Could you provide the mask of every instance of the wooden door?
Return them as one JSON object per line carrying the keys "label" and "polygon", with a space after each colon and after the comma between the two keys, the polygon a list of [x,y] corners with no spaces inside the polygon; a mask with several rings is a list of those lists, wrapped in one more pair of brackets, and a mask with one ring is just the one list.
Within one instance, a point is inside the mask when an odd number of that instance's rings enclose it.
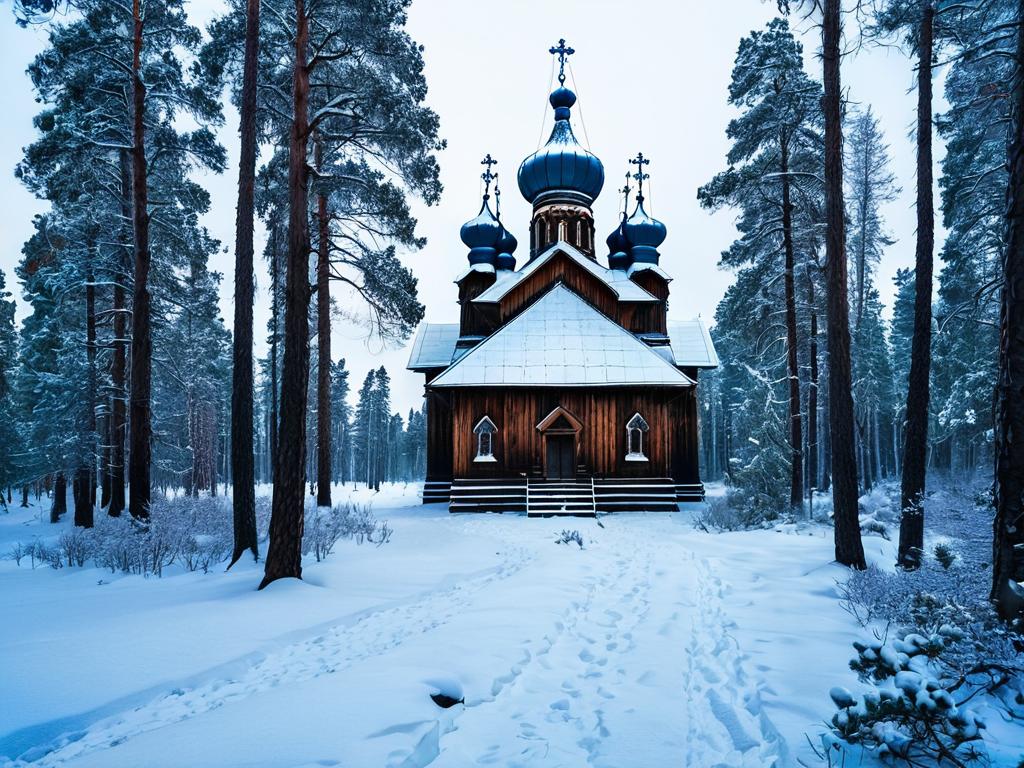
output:
{"label": "wooden door", "polygon": [[550,434],[546,436],[547,450],[546,474],[549,479],[570,479],[575,477],[575,435],[569,434]]}

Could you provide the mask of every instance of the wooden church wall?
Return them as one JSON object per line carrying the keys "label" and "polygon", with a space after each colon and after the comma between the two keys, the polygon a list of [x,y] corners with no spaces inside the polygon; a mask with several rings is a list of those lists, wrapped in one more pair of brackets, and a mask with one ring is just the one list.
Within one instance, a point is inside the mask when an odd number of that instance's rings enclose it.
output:
{"label": "wooden church wall", "polygon": [[608,316],[614,319],[620,314],[617,295],[606,285],[568,256],[558,253],[535,272],[530,277],[514,287],[500,302],[500,316],[503,324],[517,315],[543,294],[548,287],[560,281]]}
{"label": "wooden church wall", "polygon": [[[488,333],[512,319],[528,307],[552,285],[560,281],[621,326],[634,333],[666,333],[666,302],[621,302],[612,289],[569,257],[559,252],[526,280],[512,289],[500,302],[498,316],[482,315],[467,315],[464,304],[463,333]],[[650,293],[661,298],[661,293],[668,294],[664,281],[652,275],[651,282],[661,285]],[[480,319],[470,320],[471,316]]]}
{"label": "wooden church wall", "polygon": [[[679,460],[687,460],[680,455],[675,463],[672,456],[680,451],[680,439],[696,428],[687,413],[687,401],[693,397],[689,388],[641,388],[572,389],[535,388],[458,390],[451,392],[451,440],[453,477],[496,477],[528,473],[542,466],[544,441],[535,426],[557,406],[564,407],[584,424],[577,438],[577,462],[597,476],[672,477],[680,470]],[[648,462],[625,462],[627,452],[626,423],[638,411],[648,423],[651,430],[645,435],[644,446]],[[474,462],[477,441],[472,429],[486,414],[497,427],[493,449],[497,462]]]}

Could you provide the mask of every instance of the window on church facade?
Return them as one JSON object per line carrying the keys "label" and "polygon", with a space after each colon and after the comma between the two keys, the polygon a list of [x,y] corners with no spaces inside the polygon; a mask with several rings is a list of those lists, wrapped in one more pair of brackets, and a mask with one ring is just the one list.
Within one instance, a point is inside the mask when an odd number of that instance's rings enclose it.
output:
{"label": "window on church facade", "polygon": [[649,430],[649,426],[642,416],[637,412],[627,423],[626,427],[627,431],[627,454],[625,458],[626,461],[641,461],[645,462],[648,460],[644,452],[644,447],[645,435]]}
{"label": "window on church facade", "polygon": [[488,416],[484,416],[475,426],[473,431],[477,439],[477,453],[474,462],[496,462],[493,451],[494,436],[497,431],[497,428]]}

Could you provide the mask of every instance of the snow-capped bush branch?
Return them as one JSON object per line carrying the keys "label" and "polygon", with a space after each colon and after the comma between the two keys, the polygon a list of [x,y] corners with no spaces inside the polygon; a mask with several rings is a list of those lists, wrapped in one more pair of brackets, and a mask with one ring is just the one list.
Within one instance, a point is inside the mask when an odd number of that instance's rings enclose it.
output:
{"label": "snow-capped bush branch", "polygon": [[907,630],[894,639],[853,644],[859,654],[850,664],[862,680],[872,682],[876,687],[857,697],[841,686],[833,688],[829,693],[838,710],[831,719],[831,729],[821,738],[831,765],[833,756],[841,764],[843,755],[862,749],[881,759],[913,766],[948,765],[963,768],[985,758],[981,743],[984,723],[970,707],[971,694],[965,695],[959,681],[951,682],[943,676],[948,666],[941,663],[942,656],[964,638],[963,630],[947,624],[928,636]]}

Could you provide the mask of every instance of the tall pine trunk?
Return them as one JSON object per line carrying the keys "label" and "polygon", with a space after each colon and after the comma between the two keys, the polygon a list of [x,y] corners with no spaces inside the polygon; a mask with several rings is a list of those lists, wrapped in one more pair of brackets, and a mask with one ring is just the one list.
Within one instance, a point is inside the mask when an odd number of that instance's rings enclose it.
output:
{"label": "tall pine trunk", "polygon": [[94,474],[96,454],[95,437],[95,367],[96,345],[95,294],[94,276],[92,267],[95,245],[91,235],[86,245],[85,293],[86,297],[86,346],[87,368],[86,395],[86,422],[84,426],[87,437],[85,442],[80,448],[82,453],[74,482],[74,522],[77,527],[92,528],[94,521]]}
{"label": "tall pine trunk", "polygon": [[790,198],[789,157],[788,142],[784,137],[780,142],[782,194],[782,221],[785,262],[784,283],[785,287],[788,377],[789,387],[791,478],[790,507],[799,508],[803,500],[803,476],[802,433],[799,372],[797,350],[797,328],[795,286],[795,261],[792,228],[792,206]]}
{"label": "tall pine trunk", "polygon": [[59,522],[60,517],[67,512],[66,491],[66,481],[65,476],[62,472],[56,474],[54,478],[53,491],[53,501],[50,514],[50,522],[55,523]]}
{"label": "tall pine trunk", "polygon": [[857,484],[850,348],[848,283],[845,243],[845,212],[843,198],[843,182],[841,80],[840,76],[841,0],[823,0],[822,52],[824,89],[823,106],[825,125],[826,267],[829,374],[829,416],[836,561],[859,570],[866,567],[859,526]]}
{"label": "tall pine trunk", "polygon": [[128,255],[131,244],[132,205],[131,198],[131,166],[129,153],[122,149],[120,156],[122,234],[117,259],[118,268],[114,282],[112,304],[113,313],[112,332],[114,337],[111,362],[111,415],[109,427],[110,450],[109,454],[110,498],[108,514],[113,517],[119,517],[125,508],[125,446],[127,423],[126,395],[128,310],[126,286],[128,282],[130,269]]}
{"label": "tall pine trunk", "polygon": [[[317,505],[321,507],[331,507],[331,455],[332,451],[330,382],[331,362],[331,328],[329,286],[330,257],[329,244],[329,218],[326,195],[320,190],[317,195],[318,246],[317,267],[317,313],[318,362],[317,385]],[[318,142],[316,148],[318,169],[322,162],[322,145]]]}
{"label": "tall pine trunk", "polygon": [[150,259],[149,244],[148,179],[145,139],[145,103],[146,89],[142,78],[141,63],[143,36],[142,0],[133,0],[133,47],[132,70],[133,130],[132,167],[134,254],[134,280],[131,348],[129,465],[128,478],[130,487],[129,512],[136,520],[148,520],[150,503],[151,459],[151,375],[152,353],[150,296],[148,286]]}
{"label": "tall pine trunk", "polygon": [[275,226],[271,231],[271,250],[272,256],[271,267],[272,321],[271,319],[272,331],[270,335],[270,368],[271,384],[270,422],[268,434],[269,438],[269,449],[271,469],[271,479],[277,463],[277,452],[279,417],[279,359],[278,348],[279,344],[280,312],[279,265],[277,238],[277,230]]}
{"label": "tall pine trunk", "polygon": [[995,395],[995,444],[993,578],[991,595],[1000,616],[1007,620],[1024,619],[1024,590],[1016,585],[1024,581],[1024,79],[1024,2],[1019,2],[1017,14],[1017,44],[1011,105],[1012,109],[1006,217],[1005,248],[1002,259],[1003,287],[1001,296],[999,366]]}
{"label": "tall pine trunk", "polygon": [[807,270],[808,294],[808,303],[810,314],[810,342],[809,347],[810,369],[810,381],[808,389],[808,484],[811,494],[818,483],[818,380],[819,376],[818,365],[818,322],[813,278],[809,266]]}
{"label": "tall pine trunk", "polygon": [[920,565],[924,542],[924,498],[926,479],[928,434],[929,380],[931,356],[931,305],[934,237],[934,221],[932,179],[932,45],[934,10],[931,0],[925,0],[918,36],[917,170],[917,241],[916,245],[914,322],[906,407],[906,428],[901,485],[901,521],[897,563],[903,568],[914,569]]}
{"label": "tall pine trunk", "polygon": [[254,192],[257,150],[256,126],[260,9],[260,0],[247,0],[243,79],[240,109],[240,151],[235,251],[234,324],[231,421],[231,471],[233,487],[233,522],[234,544],[229,569],[247,549],[258,560],[258,547],[255,508],[253,343],[254,255],[253,233],[255,209]]}
{"label": "tall pine trunk", "polygon": [[307,66],[308,22],[304,0],[295,0],[295,46],[293,68],[293,112],[289,143],[288,191],[289,201],[288,254],[286,284],[284,358],[282,371],[280,420],[275,471],[269,546],[265,564],[265,574],[259,589],[280,578],[301,578],[301,547],[304,519],[304,482],[309,362],[308,314],[310,297],[309,276],[310,237],[308,227],[308,184],[307,151],[309,127],[309,71]]}

